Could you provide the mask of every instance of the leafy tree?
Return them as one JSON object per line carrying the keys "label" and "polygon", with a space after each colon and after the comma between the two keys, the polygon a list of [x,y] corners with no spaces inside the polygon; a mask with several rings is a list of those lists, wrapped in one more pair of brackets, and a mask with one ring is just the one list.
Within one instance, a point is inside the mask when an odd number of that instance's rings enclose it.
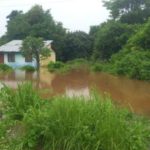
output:
{"label": "leafy tree", "polygon": [[150,16],[150,1],[148,0],[103,0],[105,8],[106,7],[109,11],[110,9],[111,17],[114,19],[120,20],[121,22],[133,24],[134,23],[142,23],[146,21]]}
{"label": "leafy tree", "polygon": [[8,42],[7,36],[6,35],[2,35],[4,36],[0,37],[0,45],[2,45]]}
{"label": "leafy tree", "polygon": [[50,54],[50,49],[44,47],[44,43],[42,38],[38,38],[29,36],[25,38],[22,45],[21,50],[22,54],[26,57],[30,57],[31,56],[36,59],[37,64],[37,68],[39,71],[40,63],[40,55],[45,56],[43,57],[48,57]]}
{"label": "leafy tree", "polygon": [[64,42],[64,45],[62,51],[63,54],[61,59],[62,61],[66,61],[78,58],[84,58],[88,59],[92,54],[91,47],[91,40],[89,35],[81,31],[77,31],[75,32],[71,32],[67,34],[63,42]]}
{"label": "leafy tree", "polygon": [[108,22],[101,24],[101,25],[98,32],[95,42],[93,57],[94,59],[98,59],[107,60],[111,57],[112,54],[116,53],[120,50],[122,49],[122,48],[126,43],[128,39],[134,31],[136,26],[133,26],[114,21],[108,21]]}
{"label": "leafy tree", "polygon": [[50,11],[48,10],[43,10],[42,6],[36,5],[34,5],[27,13],[23,13],[22,11],[12,11],[8,17],[7,32],[6,34],[8,39],[10,40],[19,39],[23,39],[27,37],[28,36],[40,37],[44,39],[44,40],[51,39],[54,41],[53,46],[56,52],[57,58],[60,59],[62,54],[61,51],[63,44],[63,40],[66,34],[66,29],[64,28],[63,27],[62,23],[58,22],[55,21],[50,13]]}
{"label": "leafy tree", "polygon": [[128,49],[133,50],[141,50],[148,51],[146,50],[150,51],[150,18],[149,21],[140,27],[138,31],[137,29],[136,35],[135,33],[129,40],[126,46]]}
{"label": "leafy tree", "polygon": [[94,25],[96,26],[91,26],[90,28],[89,35],[91,39],[92,44],[91,48],[92,46],[92,52],[94,47],[94,42],[97,36],[100,26],[101,25]]}
{"label": "leafy tree", "polygon": [[29,35],[30,31],[30,26],[26,20],[25,15],[23,14],[17,14],[15,17],[11,18],[12,19],[8,21],[7,28],[7,32],[6,34],[8,39],[10,40],[19,39],[23,39],[27,36]]}
{"label": "leafy tree", "polygon": [[23,12],[22,11],[14,10],[7,16],[7,19],[10,19],[7,21],[9,21],[13,20],[16,16],[23,14]]}
{"label": "leafy tree", "polygon": [[150,80],[150,51],[140,51],[136,50],[132,51],[127,49],[125,49],[112,56],[111,61],[111,62],[113,65],[115,73],[122,75],[125,75],[131,78],[143,80]]}
{"label": "leafy tree", "polygon": [[120,52],[116,54],[111,57],[111,64],[113,64],[114,69],[115,73],[128,76],[132,78],[134,78],[142,80],[150,80],[150,19],[148,22],[138,27],[136,33],[132,35],[129,39],[127,43]]}

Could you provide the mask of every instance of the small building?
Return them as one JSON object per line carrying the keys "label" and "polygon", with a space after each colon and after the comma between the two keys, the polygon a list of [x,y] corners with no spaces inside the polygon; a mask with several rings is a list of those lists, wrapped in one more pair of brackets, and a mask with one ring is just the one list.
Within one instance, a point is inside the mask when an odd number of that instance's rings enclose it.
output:
{"label": "small building", "polygon": [[[29,57],[24,57],[21,52],[20,49],[22,46],[22,42],[24,41],[20,40],[15,40],[11,41],[1,46],[0,47],[0,63],[6,64],[14,68],[18,68],[28,65],[35,67],[37,66],[37,62],[36,62],[35,58]],[[56,60],[55,52],[52,50],[51,45],[52,41],[50,40],[46,41],[44,41],[45,47],[48,47],[51,51],[51,55],[47,60],[46,58],[47,62],[51,61],[55,62]],[[42,59],[41,62],[42,64]]]}

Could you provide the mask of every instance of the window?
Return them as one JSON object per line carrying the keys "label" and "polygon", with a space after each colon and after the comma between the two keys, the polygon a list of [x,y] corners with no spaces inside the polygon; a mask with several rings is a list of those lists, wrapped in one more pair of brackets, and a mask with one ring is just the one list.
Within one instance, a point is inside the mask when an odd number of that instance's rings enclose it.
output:
{"label": "window", "polygon": [[15,53],[8,53],[8,62],[15,62]]}
{"label": "window", "polygon": [[31,56],[26,56],[25,58],[25,62],[32,62],[32,56],[30,55]]}

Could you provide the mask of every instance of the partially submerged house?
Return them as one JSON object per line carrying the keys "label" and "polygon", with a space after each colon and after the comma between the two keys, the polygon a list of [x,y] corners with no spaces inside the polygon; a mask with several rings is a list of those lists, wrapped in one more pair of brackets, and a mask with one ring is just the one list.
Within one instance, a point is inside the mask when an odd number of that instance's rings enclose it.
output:
{"label": "partially submerged house", "polygon": [[[37,62],[36,62],[35,58],[29,57],[24,57],[21,52],[20,49],[22,46],[22,42],[24,41],[20,40],[14,40],[12,41],[11,41],[1,46],[0,47],[0,63],[6,64],[14,68],[17,68],[22,67],[28,65],[35,67],[37,66]],[[55,52],[52,50],[51,45],[52,41],[50,40],[46,41],[44,41],[45,47],[48,47],[49,48],[51,52],[51,56],[46,59],[47,62],[51,61],[55,62],[56,60]],[[41,59],[41,63],[43,64],[44,62],[43,63]],[[42,60],[44,61],[46,60]]]}

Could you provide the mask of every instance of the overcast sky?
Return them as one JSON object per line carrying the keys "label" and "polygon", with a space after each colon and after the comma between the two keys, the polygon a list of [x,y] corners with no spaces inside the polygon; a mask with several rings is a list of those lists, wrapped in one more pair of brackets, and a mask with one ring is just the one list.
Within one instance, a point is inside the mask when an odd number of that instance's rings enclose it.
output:
{"label": "overcast sky", "polygon": [[6,16],[13,10],[22,10],[25,12],[29,10],[33,5],[38,4],[42,5],[45,10],[50,9],[53,17],[55,21],[60,21],[63,23],[64,27],[70,30],[70,31],[81,30],[87,32],[89,31],[89,27],[92,25],[97,25],[107,20],[109,15],[109,13],[102,5],[102,0],[0,0],[0,36],[4,34],[6,31],[6,21],[7,23]]}

